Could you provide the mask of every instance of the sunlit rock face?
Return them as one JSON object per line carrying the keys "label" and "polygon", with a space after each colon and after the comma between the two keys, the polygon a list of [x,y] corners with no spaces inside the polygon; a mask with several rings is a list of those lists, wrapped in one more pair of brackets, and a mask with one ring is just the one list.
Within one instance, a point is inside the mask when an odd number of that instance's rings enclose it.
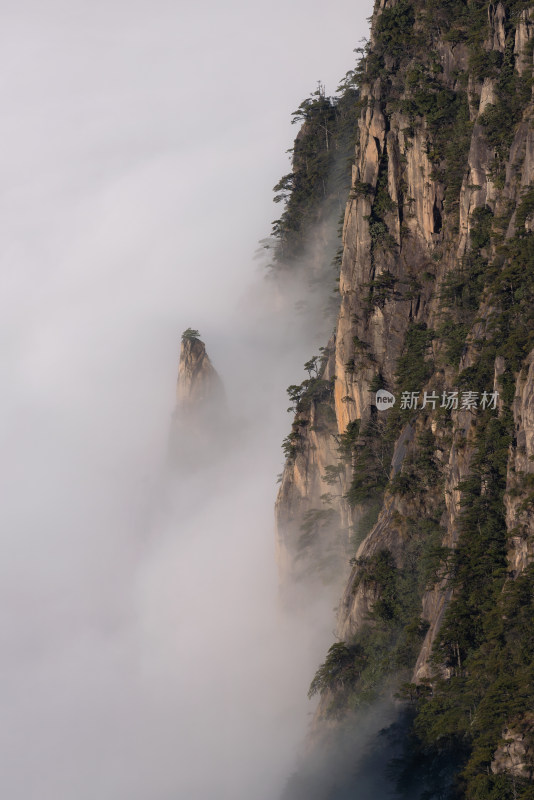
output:
{"label": "sunlit rock face", "polygon": [[189,415],[197,414],[215,401],[224,403],[224,391],[221,379],[212,364],[207,354],[204,342],[197,338],[182,338],[177,386],[177,409]]}
{"label": "sunlit rock face", "polygon": [[209,465],[216,458],[220,458],[228,441],[229,429],[229,416],[223,384],[206,351],[205,343],[196,337],[182,337],[176,394],[176,405],[172,420],[170,442],[170,465],[173,470],[188,471],[199,469]]}
{"label": "sunlit rock face", "polygon": [[502,732],[502,742],[495,752],[491,767],[492,774],[507,773],[529,782],[534,779],[534,771],[532,767],[532,742],[531,731],[534,724],[534,716],[530,713],[526,713],[523,719],[512,728],[505,727]]}
{"label": "sunlit rock face", "polygon": [[[330,394],[308,393],[307,402],[297,407],[276,506],[277,555],[282,588],[313,580],[318,571],[325,582],[330,577],[323,554],[336,554],[335,570],[346,579],[337,608],[337,640],[351,644],[369,643],[381,623],[393,630],[379,606],[400,575],[415,574],[430,551],[432,535],[447,563],[417,588],[418,639],[402,673],[411,684],[437,686],[439,677],[448,680],[457,692],[466,667],[457,641],[457,660],[445,659],[441,636],[454,637],[446,614],[459,621],[462,609],[450,574],[456,551],[472,554],[481,525],[467,518],[468,505],[488,495],[487,462],[503,471],[487,518],[499,520],[504,576],[496,598],[531,579],[534,554],[534,351],[530,337],[519,344],[512,331],[532,327],[529,275],[532,269],[531,236],[534,226],[534,108],[529,83],[514,123],[495,120],[506,106],[505,75],[531,77],[533,68],[534,10],[511,13],[509,3],[489,3],[481,47],[496,63],[509,65],[489,76],[474,70],[468,44],[432,33],[434,59],[431,65],[422,47],[396,60],[386,49],[381,56],[375,45],[387,26],[397,24],[397,0],[376,2],[371,34],[371,55],[385,57],[380,71],[369,59],[359,85],[360,95],[351,188],[345,208],[340,252],[339,313],[320,377],[331,384]],[[401,397],[402,367],[421,397],[433,387],[450,391],[460,388],[496,394],[495,428],[491,428],[482,411],[459,406],[446,415],[418,409],[388,427],[375,399],[376,389],[385,386]],[[495,734],[492,759],[484,774],[506,774],[532,781],[534,721],[520,710],[501,706],[504,746]],[[350,711],[365,695],[367,678],[378,663],[371,653],[362,676],[332,683],[321,695],[311,732],[317,737],[339,722],[339,697]],[[409,106],[421,90],[423,73],[462,109],[449,136],[460,135],[452,156],[439,145],[439,129],[423,106]],[[471,302],[446,293],[474,258],[481,266],[481,292]],[[419,374],[408,341],[414,331],[429,332],[431,341],[420,360],[425,369]],[[510,442],[498,457],[485,443],[485,431],[506,430]],[[413,6],[417,29],[424,31],[427,19],[418,4],[402,2],[403,13]],[[381,584],[374,566],[385,552],[393,566]],[[436,468],[439,479],[426,481],[425,470]],[[509,270],[514,283],[493,282]],[[376,492],[376,474],[384,489]],[[344,695],[347,682],[355,692]],[[481,483],[468,486],[473,475]]]}

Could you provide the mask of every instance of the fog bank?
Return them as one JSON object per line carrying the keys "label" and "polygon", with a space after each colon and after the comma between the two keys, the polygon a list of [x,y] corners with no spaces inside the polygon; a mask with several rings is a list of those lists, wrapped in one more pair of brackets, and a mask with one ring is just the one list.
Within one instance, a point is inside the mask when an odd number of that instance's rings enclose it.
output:
{"label": "fog bank", "polygon": [[[0,515],[3,556],[0,565],[0,646],[2,651],[0,781],[4,794],[15,800],[147,800],[270,797],[283,785],[308,718],[307,685],[330,637],[330,610],[315,618],[317,627],[282,621],[277,611],[272,521],[276,474],[282,469],[280,443],[289,426],[284,388],[302,375],[301,365],[322,342],[312,314],[295,314],[296,293],[266,297],[252,254],[274,215],[269,189],[288,168],[284,152],[291,144],[290,113],[321,77],[332,93],[366,27],[361,9],[353,27],[337,23],[354,17],[353,6],[340,0],[327,14],[319,3],[274,4],[268,12],[236,1],[223,9],[205,3],[195,10],[169,3],[23,3],[7,4],[0,39],[5,79],[0,89],[5,114],[0,238],[1,444],[0,475],[4,492]],[[181,330],[198,326],[224,382],[241,432],[224,463],[169,489],[164,477]]]}

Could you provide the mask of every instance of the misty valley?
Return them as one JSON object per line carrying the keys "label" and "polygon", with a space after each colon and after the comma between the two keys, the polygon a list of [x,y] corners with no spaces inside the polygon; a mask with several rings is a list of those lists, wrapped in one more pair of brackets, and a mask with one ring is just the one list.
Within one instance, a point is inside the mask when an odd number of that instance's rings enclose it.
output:
{"label": "misty valley", "polygon": [[[225,6],[113,1],[105,5],[24,2],[4,10],[5,104],[3,297],[2,532],[2,705],[0,787],[8,800],[483,800],[534,800],[534,6],[525,0],[375,0],[373,5],[275,0],[270,10],[235,0]],[[321,64],[329,80],[343,62],[349,68],[332,95],[321,80],[291,114],[286,106]],[[268,190],[290,140],[289,169],[273,186],[277,218],[264,236],[272,201]]]}

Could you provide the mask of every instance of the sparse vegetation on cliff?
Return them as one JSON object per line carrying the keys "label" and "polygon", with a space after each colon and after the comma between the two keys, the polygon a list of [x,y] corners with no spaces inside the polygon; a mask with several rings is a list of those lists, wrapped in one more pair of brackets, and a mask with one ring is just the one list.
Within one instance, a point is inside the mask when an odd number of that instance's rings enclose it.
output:
{"label": "sparse vegetation on cliff", "polygon": [[274,202],[285,204],[281,216],[272,223],[274,266],[278,268],[290,268],[295,259],[302,254],[305,241],[305,235],[311,225],[322,219],[327,219],[339,205],[339,194],[347,192],[350,185],[346,165],[353,148],[359,108],[359,95],[352,82],[346,82],[339,88],[338,95],[331,97],[326,96],[324,86],[319,84],[317,90],[304,100],[293,114],[293,122],[302,123],[291,152],[292,158],[292,170],[281,178],[273,189],[275,193]]}
{"label": "sparse vegetation on cliff", "polygon": [[[375,9],[372,40],[361,50],[362,60],[346,79],[359,93],[361,131],[346,221],[342,279],[342,310],[337,331],[336,362],[343,374],[335,385],[338,460],[321,469],[321,478],[342,491],[343,511],[354,525],[352,573],[339,610],[338,641],[329,651],[309,690],[322,696],[318,715],[341,718],[394,686],[407,701],[405,737],[409,747],[395,765],[399,796],[424,800],[529,800],[534,797],[534,674],[532,485],[532,385],[528,399],[517,400],[534,346],[534,145],[532,140],[534,21],[530,3],[513,0],[491,3],[481,0],[400,0]],[[400,408],[400,394],[428,391],[499,392],[496,408]],[[394,408],[381,417],[368,393],[388,388],[398,397]],[[524,460],[520,472],[513,464],[518,454]],[[410,186],[417,186],[418,196],[410,197]]]}
{"label": "sparse vegetation on cliff", "polygon": [[198,330],[188,327],[182,334],[181,338],[183,342],[188,341],[192,341],[199,340],[200,334]]}

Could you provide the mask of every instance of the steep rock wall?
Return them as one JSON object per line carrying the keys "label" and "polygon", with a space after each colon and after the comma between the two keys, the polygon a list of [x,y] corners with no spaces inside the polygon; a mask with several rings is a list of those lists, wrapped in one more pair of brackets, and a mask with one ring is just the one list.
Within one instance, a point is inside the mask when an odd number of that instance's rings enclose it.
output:
{"label": "steep rock wall", "polygon": [[[527,84],[516,84],[524,95],[514,120],[503,118],[505,80],[532,79],[534,11],[489,3],[479,52],[498,67],[490,77],[482,75],[467,44],[432,28],[433,50],[428,58],[419,51],[411,59],[386,53],[381,76],[361,79],[362,104],[350,193],[344,216],[340,278],[340,306],[334,342],[325,375],[335,376],[331,406],[335,415],[319,436],[314,429],[315,410],[310,411],[295,461],[286,465],[277,504],[277,535],[282,581],[292,581],[291,559],[306,511],[319,506],[328,489],[324,481],[325,467],[340,463],[336,442],[350,431],[374,424],[391,442],[387,481],[374,525],[357,535],[369,501],[350,501],[350,488],[360,464],[356,452],[363,447],[355,432],[352,462],[341,461],[338,496],[334,504],[338,529],[346,531],[346,542],[359,542],[338,610],[338,636],[341,641],[357,641],[359,633],[373,626],[373,613],[385,592],[379,581],[368,577],[369,564],[387,550],[398,570],[410,570],[411,544],[418,535],[424,552],[423,534],[415,532],[417,519],[429,519],[439,507],[440,554],[455,552],[461,533],[465,482],[470,478],[481,445],[478,410],[453,408],[447,416],[429,413],[398,414],[391,426],[376,410],[373,387],[380,385],[399,392],[410,355],[409,330],[433,332],[420,352],[422,383],[409,391],[452,392],[460,385],[469,391],[483,360],[487,383],[478,390],[499,394],[496,411],[504,426],[511,407],[513,422],[503,502],[506,510],[508,582],[523,574],[534,560],[534,351],[527,335],[514,351],[509,330],[506,347],[486,347],[508,306],[500,299],[508,290],[498,273],[513,261],[515,243],[534,229],[534,108]],[[462,656],[458,647],[458,664],[436,663],[432,656],[448,608],[455,593],[445,562],[420,589],[420,615],[424,625],[409,679],[417,684],[462,672]],[[373,17],[367,74],[386,26],[381,17],[398,7],[415,8],[414,32],[428,31],[428,16],[421,5],[380,0]],[[434,442],[427,455],[439,480],[427,476],[423,489],[409,492],[400,485],[399,476],[413,475],[422,440]],[[474,276],[463,297],[479,282],[481,287],[471,305],[452,299],[453,277],[471,268]],[[458,104],[456,114],[444,137],[439,125],[440,101]],[[510,728],[521,727],[521,752],[531,752],[532,725],[510,721]],[[315,721],[328,718],[333,692],[327,691],[319,706]],[[506,769],[506,758],[498,747],[490,768],[494,774]],[[438,110],[428,101],[431,94],[438,97]],[[450,150],[451,137],[456,137],[458,150]]]}

